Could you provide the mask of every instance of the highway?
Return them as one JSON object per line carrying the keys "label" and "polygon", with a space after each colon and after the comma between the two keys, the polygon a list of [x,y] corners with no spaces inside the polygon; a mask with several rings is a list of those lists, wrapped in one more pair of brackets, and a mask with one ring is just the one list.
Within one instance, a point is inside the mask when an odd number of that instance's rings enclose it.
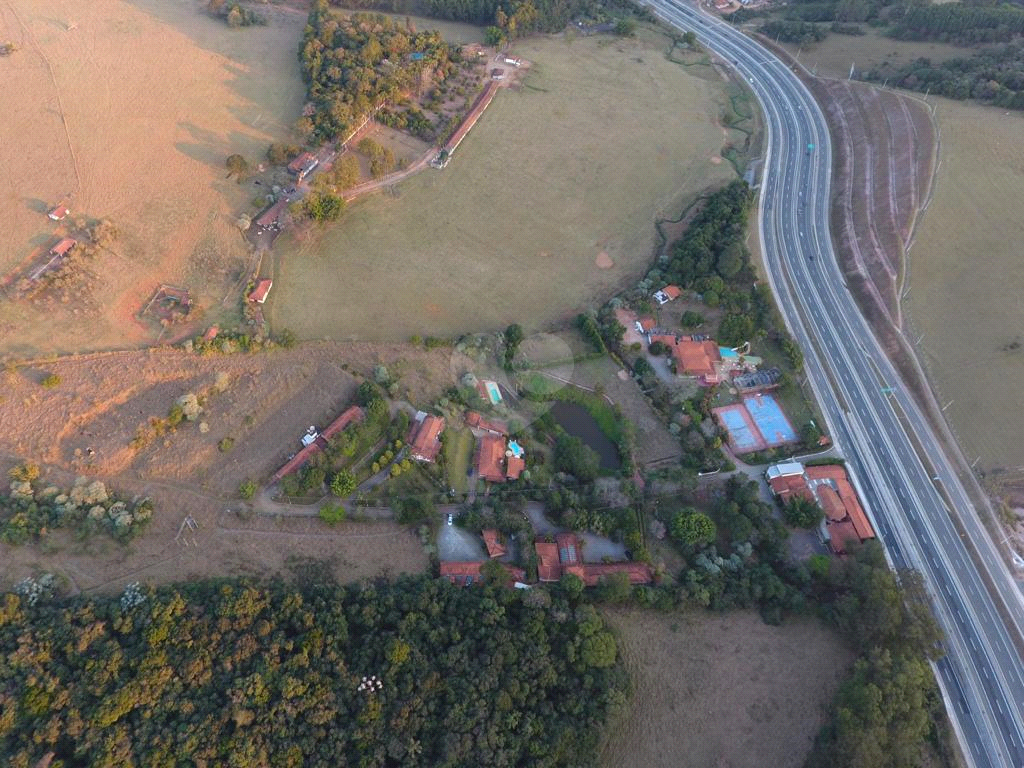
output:
{"label": "highway", "polygon": [[[804,351],[807,377],[819,401],[837,447],[847,459],[859,490],[894,567],[917,569],[922,574],[945,638],[945,656],[935,664],[937,678],[965,757],[971,766],[1024,766],[1024,664],[1014,641],[1024,637],[1024,600],[929,423],[879,345],[846,286],[834,252],[829,227],[831,147],[825,116],[805,86],[786,65],[755,41],[720,20],[678,0],[651,0],[650,7],[663,21],[683,31],[694,31],[700,43],[738,73],[759,100],[765,119],[766,149],[758,211],[760,238],[770,283],[788,327]],[[964,530],[958,532],[946,503],[955,505]],[[967,549],[969,543],[976,550],[981,571]]]}

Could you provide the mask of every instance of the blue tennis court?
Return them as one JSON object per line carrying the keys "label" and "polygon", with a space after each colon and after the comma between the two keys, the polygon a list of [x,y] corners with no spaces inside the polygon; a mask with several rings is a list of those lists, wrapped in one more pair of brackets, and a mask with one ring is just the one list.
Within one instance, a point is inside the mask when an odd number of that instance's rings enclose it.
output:
{"label": "blue tennis court", "polygon": [[790,423],[772,395],[768,394],[744,397],[744,405],[751,416],[766,445],[772,447],[796,441],[796,435]]}
{"label": "blue tennis court", "polygon": [[742,405],[734,405],[714,409],[714,411],[726,428],[729,434],[729,439],[737,453],[748,452],[762,448],[760,436],[755,434],[748,422],[748,418]]}

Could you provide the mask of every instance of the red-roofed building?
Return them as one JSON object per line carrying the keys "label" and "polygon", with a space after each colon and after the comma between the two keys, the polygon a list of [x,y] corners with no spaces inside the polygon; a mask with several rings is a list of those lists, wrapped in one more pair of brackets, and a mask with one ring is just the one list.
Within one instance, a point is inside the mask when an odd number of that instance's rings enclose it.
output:
{"label": "red-roofed building", "polygon": [[68,208],[64,204],[60,204],[49,211],[48,216],[51,220],[60,221],[64,219],[70,212]]}
{"label": "red-roofed building", "polygon": [[257,281],[253,289],[248,295],[248,301],[260,304],[265,303],[273,284],[272,279],[266,278]]}
{"label": "red-roofed building", "polygon": [[297,176],[300,181],[317,167],[319,163],[318,158],[313,154],[309,152],[303,152],[290,162],[287,167],[288,171]]}
{"label": "red-roofed building", "polygon": [[77,245],[77,241],[71,238],[63,238],[48,251],[52,256],[66,256]]}
{"label": "red-roofed building", "polygon": [[423,418],[416,422],[411,431],[409,441],[411,458],[418,461],[429,462],[434,462],[441,448],[440,436],[445,427],[445,418],[424,414]]}
{"label": "red-roofed building", "polygon": [[209,342],[215,339],[219,332],[219,328],[217,325],[213,325],[205,332],[202,338],[204,342]]}
{"label": "red-roofed building", "polygon": [[657,326],[656,319],[649,317],[645,317],[637,320],[637,324],[638,330],[642,333],[650,333]]}
{"label": "red-roofed building", "polygon": [[502,466],[505,452],[505,441],[503,437],[487,434],[478,441],[474,462],[477,473],[482,479],[494,482],[505,482],[505,472]]}
{"label": "red-roofed building", "polygon": [[653,294],[653,297],[661,306],[680,297],[682,292],[680,288],[674,285],[668,285]]}
{"label": "red-roofed building", "polygon": [[500,540],[498,531],[494,529],[483,529],[482,535],[489,557],[492,558],[500,557],[506,554],[507,550]]}
{"label": "red-roofed building", "polygon": [[653,572],[650,566],[645,563],[635,562],[617,562],[615,563],[587,564],[572,569],[583,579],[585,585],[589,587],[596,586],[604,578],[616,573],[627,573],[631,584],[645,584],[653,582]]}
{"label": "red-roofed building", "polygon": [[477,412],[471,411],[466,414],[465,423],[473,430],[478,430],[484,432],[488,432],[495,435],[508,436],[508,426],[502,421],[487,419]]}
{"label": "red-roofed building", "polygon": [[[440,576],[459,586],[467,586],[483,582],[482,567],[486,561],[471,561],[461,562],[447,561],[440,564]],[[526,575],[523,570],[503,564],[501,565],[508,575],[508,585],[525,580]]]}
{"label": "red-roofed building", "polygon": [[346,410],[322,431],[320,437],[325,443],[346,428],[351,424],[360,422],[363,418],[365,414],[364,410],[359,406],[353,405]]}
{"label": "red-roofed building", "polygon": [[559,560],[557,544],[548,542],[535,542],[535,548],[538,560],[538,579],[542,582],[551,582],[558,581],[562,574],[562,570]]}
{"label": "red-roofed building", "polygon": [[720,377],[719,366],[722,360],[717,344],[710,340],[696,341],[689,339],[682,339],[675,346],[673,352],[676,362],[678,375],[685,375],[696,376],[705,383],[717,383]]}
{"label": "red-roofed building", "polygon": [[852,537],[861,542],[875,538],[875,534],[844,467],[840,465],[805,466],[795,461],[774,465],[767,470],[766,476],[773,493],[784,503],[795,495],[818,503],[825,515],[825,533],[834,552],[840,554],[845,553],[845,545]]}
{"label": "red-roofed building", "polygon": [[521,457],[511,456],[507,458],[506,477],[510,480],[517,480],[525,469],[525,459]]}
{"label": "red-roofed building", "polygon": [[279,217],[284,213],[289,201],[285,199],[281,199],[264,210],[256,219],[254,223],[257,233],[265,229],[275,228],[280,229]]}
{"label": "red-roofed building", "polygon": [[635,562],[625,562],[590,564],[582,562],[578,536],[572,533],[561,533],[556,535],[554,543],[546,542],[535,542],[535,548],[538,560],[538,579],[542,582],[556,582],[565,574],[572,574],[581,578],[586,586],[595,586],[605,577],[614,573],[627,572],[632,584],[650,583],[653,579],[653,572],[647,564]]}

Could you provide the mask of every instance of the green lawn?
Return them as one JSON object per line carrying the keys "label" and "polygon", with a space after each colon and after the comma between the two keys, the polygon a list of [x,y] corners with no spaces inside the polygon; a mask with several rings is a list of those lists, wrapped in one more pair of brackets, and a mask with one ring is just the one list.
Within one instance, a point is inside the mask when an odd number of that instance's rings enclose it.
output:
{"label": "green lawn", "polygon": [[457,493],[464,494],[468,492],[468,472],[472,458],[475,442],[472,432],[468,429],[455,430],[450,428],[446,431],[444,451],[449,486],[455,489]]}

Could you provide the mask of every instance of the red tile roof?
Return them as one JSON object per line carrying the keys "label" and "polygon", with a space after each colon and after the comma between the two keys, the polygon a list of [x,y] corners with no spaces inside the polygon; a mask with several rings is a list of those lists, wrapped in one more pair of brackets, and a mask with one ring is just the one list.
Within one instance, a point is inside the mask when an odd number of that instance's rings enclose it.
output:
{"label": "red tile roof", "polygon": [[301,171],[316,159],[312,153],[308,152],[303,152],[295,158],[288,164],[287,169],[293,173],[297,173]]}
{"label": "red tile roof", "polygon": [[675,345],[674,353],[677,363],[677,369],[680,374],[708,377],[713,377],[717,375],[716,363],[722,361],[717,344],[711,340],[699,341],[694,341],[690,339],[682,339]]}
{"label": "red tile roof", "polygon": [[498,531],[494,529],[483,529],[482,534],[489,557],[493,558],[502,556],[506,554],[507,550],[500,540]]}
{"label": "red tile roof", "polygon": [[468,427],[490,432],[497,435],[508,435],[508,426],[502,421],[488,419],[476,412],[471,411],[467,413],[465,420]]}
{"label": "red tile roof", "polygon": [[641,328],[645,332],[649,332],[655,328],[657,324],[655,319],[650,317],[640,318],[638,322]]}
{"label": "red tile roof", "polygon": [[582,572],[581,578],[588,587],[597,585],[605,577],[615,573],[627,573],[631,584],[645,584],[653,581],[653,572],[650,566],[645,563],[635,562],[618,562],[616,563],[588,564],[578,567]]}
{"label": "red tile roof", "polygon": [[826,489],[837,495],[843,506],[861,542],[875,537],[875,533],[861,505],[858,497],[850,482],[845,468],[839,465],[817,466],[807,467],[805,471],[808,478],[812,480],[829,480],[836,485],[835,492],[828,485],[818,485],[819,498]]}
{"label": "red tile roof", "polygon": [[668,285],[661,289],[661,293],[662,293],[670,299],[672,300],[676,299],[680,296],[682,292],[680,288],[674,285]]}
{"label": "red tile roof", "polygon": [[279,216],[285,209],[288,204],[287,199],[282,199],[269,207],[255,220],[255,224],[260,227],[268,227],[277,222]]}
{"label": "red tile roof", "polygon": [[77,244],[76,240],[69,238],[64,238],[52,247],[49,252],[51,255],[61,256],[65,255],[73,249]]}
{"label": "red tile roof", "polygon": [[502,467],[502,462],[505,457],[506,443],[503,437],[488,434],[480,438],[475,455],[475,464],[478,475],[483,479],[494,482],[502,482],[506,479],[505,472]]}
{"label": "red tile roof", "polygon": [[[448,579],[451,583],[461,586],[467,586],[474,583],[482,583],[482,576],[481,569],[485,561],[453,562],[447,561],[440,564],[440,576]],[[523,581],[527,575],[523,570],[502,564],[509,577],[508,582]]]}
{"label": "red tile roof", "polygon": [[506,475],[508,479],[513,480],[518,479],[525,469],[525,458],[512,456],[507,459],[507,466]]}
{"label": "red tile roof", "polygon": [[203,336],[203,340],[209,342],[216,338],[219,332],[219,328],[217,325],[213,325],[207,330]]}
{"label": "red tile roof", "polygon": [[654,334],[656,335],[651,335],[650,340],[651,343],[659,342],[671,348],[675,348],[679,340],[676,335],[668,334]]}
{"label": "red tile roof", "polygon": [[364,416],[364,412],[361,407],[353,405],[347,409],[322,431],[321,435],[325,441],[330,439],[342,431],[351,424],[361,421]]}
{"label": "red tile roof", "polygon": [[536,542],[535,545],[538,561],[538,579],[542,582],[551,582],[560,580],[562,570],[559,561],[557,544],[546,542]]}
{"label": "red tile roof", "polygon": [[420,423],[414,426],[410,440],[412,458],[421,461],[432,462],[436,459],[441,447],[439,437],[445,426],[444,418],[431,415],[427,415]]}
{"label": "red tile roof", "polygon": [[48,212],[48,218],[59,221],[64,219],[68,215],[69,209],[63,204],[55,207]]}
{"label": "red tile roof", "polygon": [[463,121],[446,143],[443,149],[449,154],[453,153],[458,146],[475,124],[497,92],[500,86],[495,82],[490,82],[477,98]]}
{"label": "red tile roof", "polygon": [[266,300],[274,282],[268,278],[258,280],[254,287],[248,296],[248,301],[263,304]]}
{"label": "red tile roof", "polygon": [[846,551],[846,544],[851,541],[860,541],[862,540],[858,534],[854,525],[849,521],[841,521],[843,522],[830,523],[827,527],[829,535],[829,545],[833,552],[837,554],[844,554]]}
{"label": "red tile roof", "polygon": [[847,516],[847,511],[842,501],[837,493],[830,486],[822,484],[816,488],[819,503],[824,512],[827,519],[831,522],[838,522],[844,520]]}

